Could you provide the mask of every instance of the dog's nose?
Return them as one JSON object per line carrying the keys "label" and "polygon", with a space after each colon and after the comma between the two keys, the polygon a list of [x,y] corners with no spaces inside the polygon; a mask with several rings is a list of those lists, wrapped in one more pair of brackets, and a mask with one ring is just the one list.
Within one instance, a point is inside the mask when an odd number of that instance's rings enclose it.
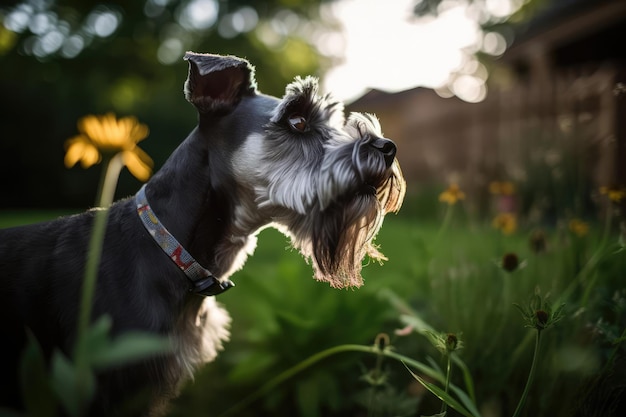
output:
{"label": "dog's nose", "polygon": [[370,143],[370,147],[371,146],[376,149],[382,153],[387,167],[391,166],[394,160],[396,154],[397,148],[394,142],[388,139],[384,138],[377,138]]}

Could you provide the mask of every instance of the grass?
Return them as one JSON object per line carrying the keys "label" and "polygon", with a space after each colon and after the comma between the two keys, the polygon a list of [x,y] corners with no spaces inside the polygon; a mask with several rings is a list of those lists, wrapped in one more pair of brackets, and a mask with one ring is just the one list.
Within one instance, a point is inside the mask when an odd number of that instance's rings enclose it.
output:
{"label": "grass", "polygon": [[[467,392],[469,380],[474,382],[469,397],[474,398],[477,411],[486,417],[512,415],[523,393],[527,396],[525,406],[518,415],[583,416],[618,415],[626,385],[624,339],[626,316],[626,291],[623,284],[626,256],[614,231],[606,238],[603,224],[590,223],[590,233],[579,238],[564,226],[544,227],[546,250],[537,254],[529,243],[529,238],[538,225],[525,224],[509,237],[492,228],[489,220],[471,220],[458,209],[443,231],[441,219],[425,220],[409,211],[397,216],[388,216],[377,240],[389,260],[382,266],[375,263],[364,267],[365,286],[354,290],[332,290],[326,284],[313,281],[311,269],[297,252],[289,250],[287,240],[273,229],[261,232],[257,249],[244,268],[231,277],[238,287],[218,298],[233,315],[232,338],[216,362],[202,370],[174,404],[171,416],[204,416],[209,409],[219,415],[270,384],[270,388],[239,412],[239,416],[299,415],[303,417],[356,415],[377,416],[438,414],[443,403],[416,381],[411,372],[435,387],[430,392],[442,392],[444,385],[387,357],[377,362],[375,356],[337,348],[343,345],[371,346],[378,334],[388,334],[393,355],[407,357],[445,374],[446,360],[424,335],[424,329],[458,334],[463,346],[452,366],[452,385]],[[537,290],[554,304],[565,303],[563,320],[542,334],[541,354],[533,360],[534,331],[524,327],[524,319],[512,304],[525,305]],[[61,213],[5,213],[0,213],[0,226],[54,218]],[[520,266],[509,272],[501,267],[504,254],[515,254]],[[300,365],[316,355],[322,359],[307,367]],[[533,362],[533,385],[524,389]],[[286,373],[290,377],[277,383],[272,379]],[[338,352],[332,355],[318,355],[327,350]],[[453,408],[447,410],[448,415],[457,415]]]}
{"label": "grass", "polygon": [[54,219],[62,216],[76,213],[76,210],[64,209],[57,210],[4,210],[0,211],[0,228],[6,228],[10,227],[30,224]]}
{"label": "grass", "polygon": [[[602,225],[593,226],[589,235],[579,238],[563,227],[546,228],[547,251],[536,254],[528,243],[533,227],[526,227],[507,237],[492,229],[489,221],[471,222],[458,215],[442,235],[439,220],[424,222],[406,215],[388,218],[377,240],[389,260],[382,266],[373,263],[364,269],[365,286],[357,290],[336,291],[310,279],[311,271],[296,252],[283,251],[288,243],[275,230],[262,232],[257,251],[244,268],[233,277],[239,288],[220,299],[234,316],[233,339],[214,365],[206,368],[186,390],[174,415],[194,415],[192,410],[221,409],[237,403],[273,377],[322,350],[349,343],[371,344],[379,332],[389,333],[395,350],[407,356],[443,365],[439,354],[417,330],[401,338],[394,331],[408,324],[422,323],[439,331],[460,333],[465,346],[459,354],[476,380],[477,406],[481,409],[497,408],[497,415],[511,415],[524,390],[533,357],[534,333],[524,327],[524,320],[512,304],[525,304],[537,289],[555,303],[565,301],[567,318],[546,333],[526,406],[529,415],[570,415],[582,404],[589,404],[598,385],[613,384],[610,374],[623,376],[615,362],[606,360],[611,353],[623,358],[624,351],[620,341],[626,317],[622,273],[626,268],[626,256],[618,251],[617,236],[587,277],[577,282],[581,270],[589,262],[602,238]],[[372,415],[412,415],[418,407],[411,400],[419,400],[421,413],[436,413],[439,406],[424,393],[410,395],[414,383],[406,372],[390,363],[384,387],[395,390],[380,398],[364,380],[369,365],[366,357],[345,355],[319,364],[276,388],[240,415],[350,415],[367,411]],[[509,273],[500,267],[503,254],[516,253],[521,267]],[[200,393],[213,386],[220,404],[203,400]],[[598,409],[606,413],[619,402],[613,394]],[[591,288],[594,299],[582,310],[580,303],[582,295]],[[360,395],[379,400],[376,406],[369,401],[359,402]],[[456,383],[462,383],[462,372],[456,371]],[[624,384],[616,383],[615,392],[623,392]]]}

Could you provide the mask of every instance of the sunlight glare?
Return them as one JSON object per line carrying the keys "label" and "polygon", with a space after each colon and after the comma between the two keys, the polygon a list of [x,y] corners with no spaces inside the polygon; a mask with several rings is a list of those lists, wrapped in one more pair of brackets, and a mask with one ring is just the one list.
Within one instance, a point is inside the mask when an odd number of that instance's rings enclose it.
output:
{"label": "sunlight glare", "polygon": [[489,32],[484,35],[483,40],[482,49],[484,52],[493,56],[497,56],[501,55],[505,52],[506,48],[506,39],[500,34],[496,32]]}
{"label": "sunlight glare", "polygon": [[417,18],[412,14],[413,0],[371,1],[366,2],[354,0],[344,0],[332,4],[331,10],[344,27],[345,45],[344,62],[329,71],[325,79],[325,88],[339,98],[345,100],[354,99],[371,87],[389,92],[395,92],[421,86],[435,88],[445,85],[451,73],[458,70],[464,62],[463,50],[479,43],[480,33],[477,23],[466,16],[464,6],[449,4],[443,8],[438,18]]}
{"label": "sunlight glare", "polygon": [[17,7],[5,17],[2,23],[6,28],[14,32],[19,33],[23,32],[28,26],[33,11],[31,6],[23,4]]}
{"label": "sunlight glare", "polygon": [[487,90],[484,81],[477,77],[469,75],[461,75],[455,79],[452,88],[454,94],[463,100],[469,102],[480,102],[485,98]]}
{"label": "sunlight glare", "polygon": [[160,45],[157,51],[157,58],[162,64],[169,65],[179,62],[184,52],[184,46],[182,41],[178,38],[172,38],[172,37],[164,40]]}
{"label": "sunlight glare", "polygon": [[192,0],[188,3],[184,4],[179,9],[178,19],[180,24],[185,28],[191,30],[205,30],[214,25],[218,18],[219,6],[216,0]]}
{"label": "sunlight glare", "polygon": [[505,18],[511,15],[521,7],[525,1],[523,0],[485,0],[485,7],[491,16],[495,18]]}

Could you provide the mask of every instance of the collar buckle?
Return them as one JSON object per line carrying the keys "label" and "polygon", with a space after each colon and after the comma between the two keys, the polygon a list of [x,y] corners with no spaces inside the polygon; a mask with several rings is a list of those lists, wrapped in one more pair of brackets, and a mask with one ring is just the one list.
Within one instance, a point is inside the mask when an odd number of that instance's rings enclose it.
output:
{"label": "collar buckle", "polygon": [[233,282],[229,280],[220,281],[213,276],[210,275],[202,279],[193,282],[193,287],[192,291],[201,295],[206,296],[215,296],[221,294],[235,286]]}

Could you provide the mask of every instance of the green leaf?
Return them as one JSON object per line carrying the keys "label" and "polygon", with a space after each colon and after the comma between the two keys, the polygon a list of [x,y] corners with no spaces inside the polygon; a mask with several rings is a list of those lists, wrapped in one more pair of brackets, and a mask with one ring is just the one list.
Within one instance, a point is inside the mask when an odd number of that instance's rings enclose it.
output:
{"label": "green leaf", "polygon": [[395,309],[403,315],[405,315],[408,317],[413,317],[419,320],[417,311],[412,308],[405,300],[393,291],[387,287],[378,292],[378,296],[383,299],[390,303]]}
{"label": "green leaf", "polygon": [[471,413],[456,400],[442,389],[437,386],[426,381],[412,371],[407,365],[403,363],[412,376],[419,382],[427,389],[436,396],[443,401],[449,406],[460,413],[467,417],[479,417]]}
{"label": "green leaf", "polygon": [[110,346],[110,338],[109,334],[112,326],[112,321],[110,317],[106,315],[104,315],[88,326],[82,337],[78,342],[74,358],[76,362],[89,363],[88,357],[95,355],[99,352],[108,350]]}
{"label": "green leaf", "polygon": [[[463,391],[459,390],[464,396],[458,394],[459,398],[463,403],[470,411],[476,415],[479,415],[479,413],[475,406],[476,402],[475,390],[472,377],[469,369],[463,360],[456,354],[452,354],[452,359],[455,364],[461,369],[463,373],[463,377],[465,384],[467,392],[467,396],[466,397]],[[450,386],[454,391],[455,387]],[[463,399],[467,398],[467,402]]]}
{"label": "green leaf", "polygon": [[315,320],[302,318],[295,314],[288,311],[284,310],[282,311],[277,311],[276,314],[277,319],[281,322],[283,329],[287,325],[299,329],[312,329],[316,326],[317,322]]}
{"label": "green leaf", "polygon": [[303,417],[320,417],[320,413],[319,406],[321,398],[320,397],[320,391],[317,378],[309,378],[307,379],[303,379],[302,382],[297,383],[295,387],[297,404],[299,409],[299,415]]}
{"label": "green leaf", "polygon": [[443,371],[439,365],[435,360],[435,359],[430,356],[427,356],[426,359],[428,363],[436,372],[440,373],[443,378],[445,379],[445,377]]}
{"label": "green leaf", "polygon": [[58,403],[50,385],[46,363],[41,349],[35,336],[29,331],[28,334],[28,343],[22,354],[20,365],[20,376],[21,390],[27,414],[31,416],[43,417],[54,416],[57,414],[57,409]]}
{"label": "green leaf", "polygon": [[418,333],[424,334],[427,332],[435,333],[435,330],[427,323],[416,315],[401,314],[400,320],[403,324],[412,326]]}
{"label": "green leaf", "polygon": [[107,344],[110,338],[109,334],[112,327],[112,319],[107,315],[103,315],[90,325],[86,331],[84,340],[85,346],[85,350],[88,352],[95,348]]}
{"label": "green leaf", "polygon": [[529,313],[523,307],[516,303],[513,303],[513,306],[516,307],[521,314],[524,318],[525,319],[528,317]]}
{"label": "green leaf", "polygon": [[242,357],[236,364],[229,374],[229,379],[235,383],[244,383],[254,379],[258,375],[267,374],[270,368],[280,361],[280,357],[273,352],[263,351],[254,351],[256,352],[244,353]]}
{"label": "green leaf", "polygon": [[462,390],[456,386],[450,383],[450,390],[453,391],[460,401],[468,410],[472,415],[476,417],[480,417],[481,415],[472,399]]}
{"label": "green leaf", "polygon": [[403,355],[398,354],[394,352],[387,352],[386,356],[393,358],[401,362],[406,366],[408,364],[422,373],[430,377],[443,383],[445,380],[445,375],[423,363]]}
{"label": "green leaf", "polygon": [[171,352],[172,348],[168,338],[164,336],[141,332],[128,332],[120,335],[114,339],[95,346],[93,350],[87,353],[87,359],[90,364],[96,368],[101,368],[118,366],[150,357]]}
{"label": "green leaf", "polygon": [[59,351],[55,350],[52,357],[52,384],[53,388],[65,409],[71,417],[80,417],[95,394],[95,388],[96,384],[94,375],[88,368],[81,372],[77,369],[74,364]]}

